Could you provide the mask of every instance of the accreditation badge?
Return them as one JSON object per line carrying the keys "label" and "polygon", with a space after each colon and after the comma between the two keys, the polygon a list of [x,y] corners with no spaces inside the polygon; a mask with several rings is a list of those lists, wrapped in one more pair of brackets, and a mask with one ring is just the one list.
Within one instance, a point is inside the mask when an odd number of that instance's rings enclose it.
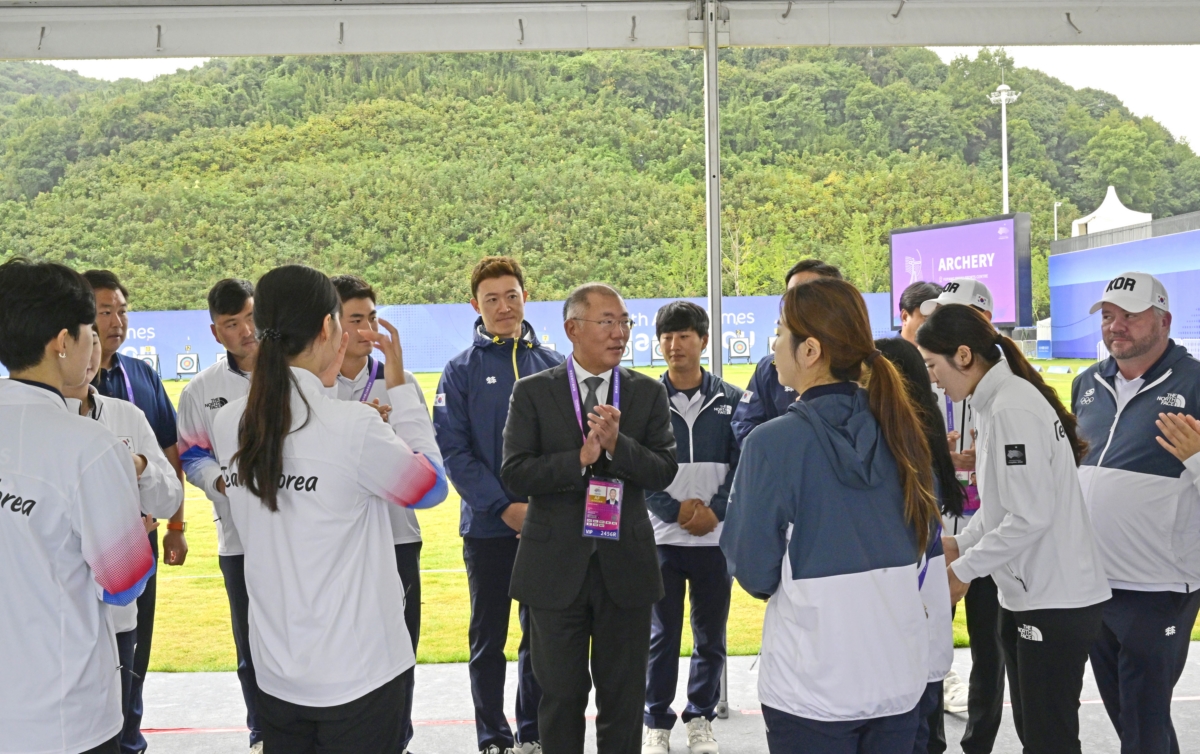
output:
{"label": "accreditation badge", "polygon": [[619,540],[620,519],[623,496],[623,481],[598,477],[591,477],[588,482],[583,531],[583,537],[611,540]]}

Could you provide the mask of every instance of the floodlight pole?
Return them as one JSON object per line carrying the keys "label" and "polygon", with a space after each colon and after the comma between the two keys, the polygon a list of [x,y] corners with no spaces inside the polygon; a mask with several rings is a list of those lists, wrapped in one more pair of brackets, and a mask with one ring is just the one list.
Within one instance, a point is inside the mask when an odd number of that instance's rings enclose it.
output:
{"label": "floodlight pole", "polygon": [[1016,101],[1021,93],[1012,91],[1006,84],[1001,84],[996,91],[988,95],[992,104],[1001,104],[1002,126],[1001,132],[1002,142],[1003,210],[1001,214],[1009,214],[1009,181],[1007,135],[1007,128],[1006,105]]}
{"label": "floodlight pole", "polygon": [[707,282],[707,300],[710,323],[709,365],[711,373],[717,377],[723,376],[721,215],[720,175],[721,171],[720,152],[718,65],[718,29],[721,13],[720,2],[708,0],[703,7],[705,41],[703,61],[704,67],[704,84],[705,140]]}

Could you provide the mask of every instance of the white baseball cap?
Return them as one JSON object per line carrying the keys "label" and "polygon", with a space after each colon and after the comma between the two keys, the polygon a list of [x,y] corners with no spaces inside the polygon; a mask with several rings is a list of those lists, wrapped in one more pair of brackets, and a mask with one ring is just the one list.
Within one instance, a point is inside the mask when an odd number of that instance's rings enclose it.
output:
{"label": "white baseball cap", "polygon": [[974,307],[989,312],[993,311],[993,301],[991,293],[987,286],[981,282],[970,278],[955,278],[946,282],[943,286],[943,292],[935,299],[927,300],[921,304],[920,310],[923,315],[930,316],[939,306],[951,304],[960,304]]}
{"label": "white baseball cap", "polygon": [[1162,283],[1151,274],[1139,272],[1124,272],[1110,280],[1101,299],[1092,306],[1088,313],[1094,313],[1100,309],[1103,303],[1111,303],[1131,313],[1139,313],[1153,306],[1169,312],[1168,294]]}

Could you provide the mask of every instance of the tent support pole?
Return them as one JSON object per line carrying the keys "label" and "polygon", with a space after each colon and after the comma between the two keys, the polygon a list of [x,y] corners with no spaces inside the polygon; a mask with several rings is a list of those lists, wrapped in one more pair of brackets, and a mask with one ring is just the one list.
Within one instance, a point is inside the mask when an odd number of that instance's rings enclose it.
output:
{"label": "tent support pole", "polygon": [[714,0],[707,0],[703,8],[705,41],[704,52],[704,81],[705,145],[707,285],[708,310],[710,321],[709,367],[713,376],[722,377],[723,371],[721,233],[720,152],[718,65],[718,28],[721,12],[720,4]]}
{"label": "tent support pole", "polygon": [[[718,27],[721,16],[720,3],[715,0],[707,0],[704,6],[704,80],[706,208],[707,294],[710,322],[709,369],[716,378],[723,376],[722,287],[721,216],[721,183],[718,64]],[[728,718],[728,662],[722,672],[719,701],[716,710],[717,716],[722,719]]]}

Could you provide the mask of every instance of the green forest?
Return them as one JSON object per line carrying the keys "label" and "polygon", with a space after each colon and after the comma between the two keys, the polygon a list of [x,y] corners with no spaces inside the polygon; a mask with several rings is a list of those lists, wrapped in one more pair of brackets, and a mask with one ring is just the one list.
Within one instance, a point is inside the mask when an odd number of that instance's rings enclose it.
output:
{"label": "green forest", "polygon": [[[587,278],[614,282],[630,297],[700,295],[705,286],[701,53],[673,51],[213,59],[201,68],[143,81],[99,82],[37,63],[0,63],[0,257],[18,255],[114,269],[129,283],[137,309],[201,308],[209,284],[229,274],[253,279],[278,263],[303,262],[333,273],[356,272],[374,281],[386,303],[450,302],[467,299],[466,272],[482,253],[512,253],[524,261],[533,296],[554,299]],[[1001,49],[946,63],[924,48],[799,48],[722,50],[723,247],[727,296],[780,293],[782,271],[797,258],[818,255],[838,264],[863,291],[886,290],[889,229],[1000,213],[1000,112],[985,96],[1003,80],[1024,94],[1009,110],[1012,210],[1032,213],[1037,316],[1047,316],[1046,260],[1058,200],[1060,228],[1096,206],[1111,183],[1125,203],[1160,217],[1200,209],[1200,158],[1153,119],[1135,117],[1110,93],[1072,88],[1037,70],[1016,68]]]}

